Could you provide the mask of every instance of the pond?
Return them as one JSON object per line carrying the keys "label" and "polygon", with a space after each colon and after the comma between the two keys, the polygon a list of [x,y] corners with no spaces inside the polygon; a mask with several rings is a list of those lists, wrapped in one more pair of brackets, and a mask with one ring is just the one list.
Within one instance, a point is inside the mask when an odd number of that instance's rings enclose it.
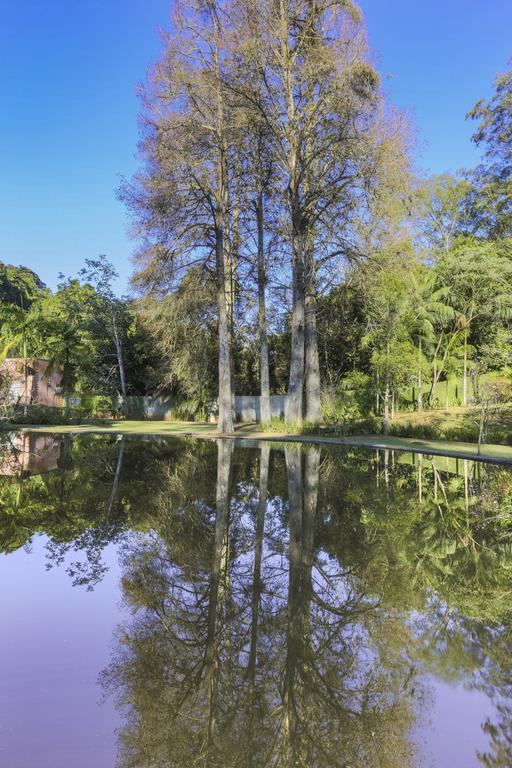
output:
{"label": "pond", "polygon": [[0,765],[10,768],[256,768],[288,766],[319,768],[442,768],[512,766],[512,469],[481,463],[387,451],[245,442],[101,436],[56,436],[4,434],[0,459]]}

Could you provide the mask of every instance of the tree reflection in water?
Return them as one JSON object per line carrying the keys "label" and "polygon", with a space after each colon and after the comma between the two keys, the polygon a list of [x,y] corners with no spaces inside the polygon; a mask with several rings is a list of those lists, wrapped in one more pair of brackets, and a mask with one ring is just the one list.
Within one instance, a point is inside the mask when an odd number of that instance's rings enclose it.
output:
{"label": "tree reflection in water", "polygon": [[[236,476],[228,493],[233,444],[219,441],[216,499],[206,511],[204,503],[176,506],[170,498],[160,499],[165,520],[163,532],[156,519],[151,537],[135,537],[125,548],[123,586],[127,602],[134,608],[134,620],[120,630],[117,656],[105,676],[105,684],[115,690],[126,719],[121,733],[123,766],[167,765],[250,766],[407,766],[412,756],[410,732],[419,693],[410,656],[411,633],[394,612],[383,608],[378,598],[370,593],[353,564],[347,566],[320,548],[317,514],[320,450],[290,447],[273,461],[271,483],[275,491],[268,496],[269,447],[260,448],[259,479]],[[186,528],[206,533],[201,547],[195,533],[182,540]],[[286,478],[288,493],[279,493]],[[178,552],[176,528],[181,532]]]}
{"label": "tree reflection in water", "polygon": [[[231,442],[133,440],[96,437],[60,440],[57,460],[55,442],[49,441],[56,470],[37,473],[13,472],[10,458],[0,482],[0,549],[12,552],[43,531],[48,537],[49,565],[57,564],[71,552],[81,551],[81,564],[67,568],[75,583],[92,588],[103,575],[102,552],[110,542],[121,542],[123,598],[131,613],[118,629],[112,662],[101,676],[105,690],[114,696],[122,713],[119,768],[202,766],[342,767],[416,766],[415,733],[429,715],[429,679],[453,680],[485,693],[495,704],[495,715],[483,725],[488,735],[488,747],[478,760],[488,768],[512,766],[512,545],[512,472],[507,468],[387,452],[268,446],[237,447]],[[38,467],[49,465],[40,455]]]}

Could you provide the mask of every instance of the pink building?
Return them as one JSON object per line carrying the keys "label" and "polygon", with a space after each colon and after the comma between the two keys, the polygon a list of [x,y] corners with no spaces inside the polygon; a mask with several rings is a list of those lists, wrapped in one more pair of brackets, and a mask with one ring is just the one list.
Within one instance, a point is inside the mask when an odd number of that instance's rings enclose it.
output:
{"label": "pink building", "polygon": [[58,469],[58,462],[60,454],[60,445],[58,440],[51,436],[45,435],[28,434],[23,432],[9,434],[8,442],[3,445],[0,454],[0,476],[22,476],[40,474]]}
{"label": "pink building", "polygon": [[6,373],[11,382],[11,401],[15,404],[31,404],[50,407],[60,407],[62,403],[60,388],[63,376],[63,369],[50,366],[50,361],[43,359],[30,359],[26,361],[22,358],[7,358],[1,366],[0,370]]}

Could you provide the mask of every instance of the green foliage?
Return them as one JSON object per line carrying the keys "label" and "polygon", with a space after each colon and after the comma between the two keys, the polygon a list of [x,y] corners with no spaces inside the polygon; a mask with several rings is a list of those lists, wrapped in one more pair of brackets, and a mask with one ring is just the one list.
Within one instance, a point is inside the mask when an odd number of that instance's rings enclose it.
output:
{"label": "green foliage", "polygon": [[[80,405],[76,409],[83,418],[119,418],[121,414],[121,409],[117,395],[113,396],[103,395],[80,395]],[[135,404],[133,412],[138,412]]]}
{"label": "green foliage", "polygon": [[472,228],[468,208],[468,197],[472,191],[471,182],[445,174],[429,178],[419,186],[417,192],[419,212],[419,224],[422,236],[426,239],[426,246],[433,250],[436,255],[449,250],[456,238],[467,233]]}
{"label": "green foliage", "polygon": [[25,267],[8,265],[0,262],[0,302],[3,304],[14,305],[22,309],[26,309],[45,292],[45,286],[37,275],[31,270]]}
{"label": "green foliage", "polygon": [[30,405],[25,409],[18,409],[14,412],[9,414],[9,423],[17,425],[40,425],[79,424],[83,413],[80,409],[73,408],[69,409],[44,407],[35,405]]}
{"label": "green foliage", "polygon": [[172,406],[171,413],[173,418],[180,421],[208,421],[210,415],[213,411],[213,405],[212,401],[204,401],[200,399],[189,398],[178,403]]}
{"label": "green foliage", "polygon": [[343,378],[337,386],[324,386],[322,393],[322,407],[323,419],[326,424],[343,423],[349,420],[361,419],[366,417],[370,414],[374,404],[373,385],[371,377],[367,374],[357,371],[353,371]]}
{"label": "green foliage", "polygon": [[479,123],[473,137],[474,142],[484,150],[483,161],[470,175],[475,187],[470,201],[473,226],[477,232],[487,234],[494,238],[507,237],[512,236],[512,69],[497,76],[495,83],[495,93],[489,101],[480,100],[467,116]]}
{"label": "green foliage", "polygon": [[215,287],[211,276],[205,270],[193,269],[186,274],[177,288],[168,295],[155,297],[150,296],[141,303],[142,319],[152,344],[160,356],[152,385],[159,392],[178,392],[186,399],[198,403],[205,403],[216,395],[217,377],[216,365],[217,351],[215,304]]}
{"label": "green foliage", "polygon": [[467,324],[477,321],[488,322],[497,318],[506,319],[512,316],[512,300],[511,296],[512,274],[512,261],[509,254],[499,244],[468,237],[458,239],[450,250],[442,256],[436,267],[439,282],[449,290],[449,300],[458,317]]}

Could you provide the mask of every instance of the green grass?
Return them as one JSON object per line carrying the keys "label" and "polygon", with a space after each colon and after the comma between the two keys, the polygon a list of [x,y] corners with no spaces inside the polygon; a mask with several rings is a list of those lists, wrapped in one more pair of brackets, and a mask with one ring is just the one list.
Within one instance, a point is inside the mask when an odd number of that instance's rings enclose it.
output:
{"label": "green grass", "polygon": [[70,425],[34,425],[2,424],[2,429],[17,430],[21,428],[27,431],[36,431],[50,433],[92,433],[143,434],[185,435],[190,434],[216,434],[216,425],[212,423],[159,421],[137,420],[127,420],[103,419],[101,420],[92,420],[78,424]]}
{"label": "green grass", "polygon": [[[399,413],[391,425],[391,433],[397,436],[417,437],[428,439],[474,442],[478,441],[478,427],[479,415],[478,408],[470,407],[454,407],[445,411],[439,410],[420,413]],[[490,419],[487,436],[489,443],[508,445],[512,444],[512,405],[505,405]]]}

